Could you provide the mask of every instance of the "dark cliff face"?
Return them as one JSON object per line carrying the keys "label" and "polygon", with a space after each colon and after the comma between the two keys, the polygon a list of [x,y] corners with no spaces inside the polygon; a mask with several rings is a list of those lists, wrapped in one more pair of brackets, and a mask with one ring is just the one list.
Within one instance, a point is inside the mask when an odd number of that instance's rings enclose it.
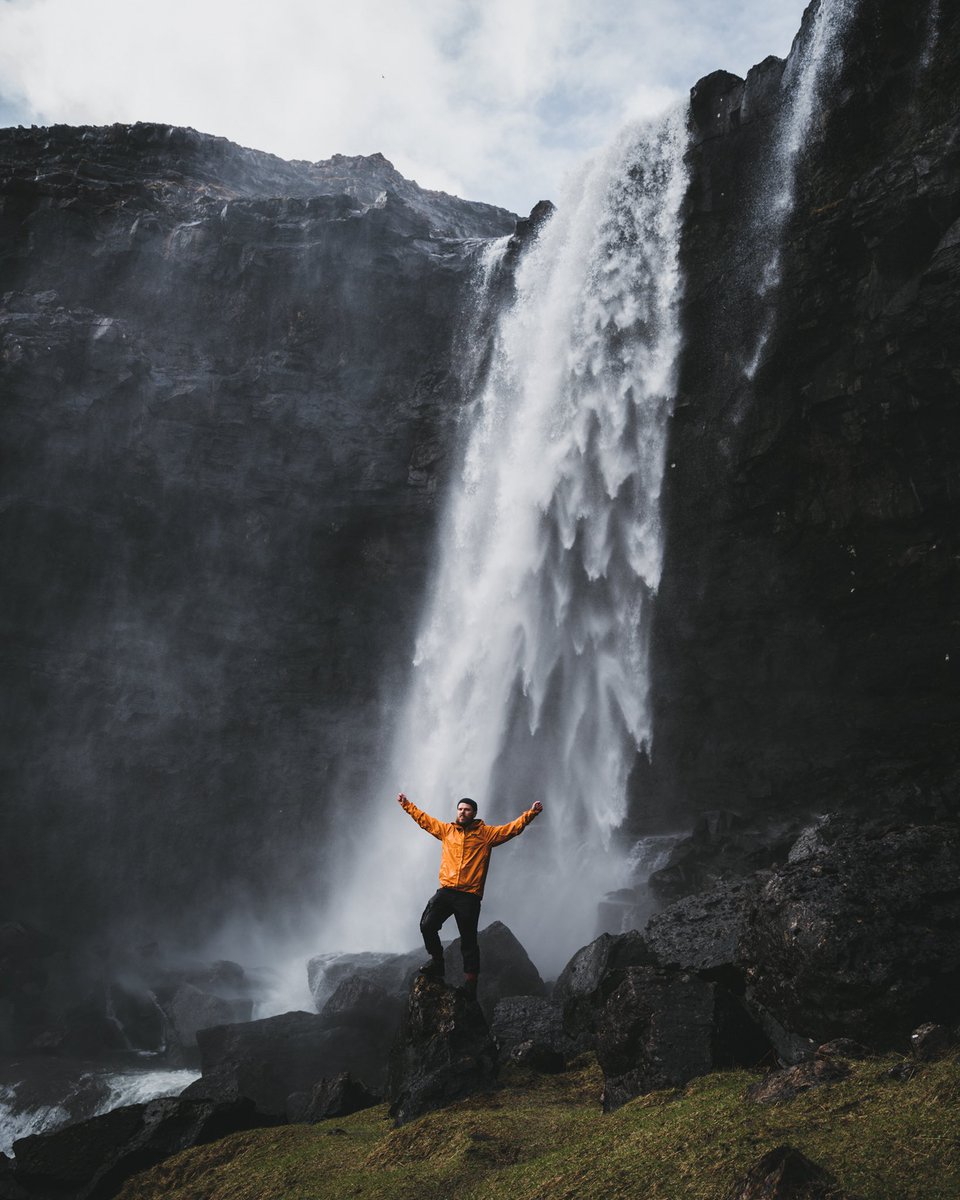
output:
{"label": "dark cliff face", "polygon": [[668,539],[655,645],[655,746],[640,818],[672,823],[676,813],[725,806],[768,813],[921,802],[916,797],[955,797],[960,719],[958,620],[960,301],[960,14],[945,7],[935,28],[925,4],[862,4],[846,39],[844,65],[797,161],[796,203],[784,233],[772,332],[752,381],[743,369],[772,299],[755,295],[759,270],[769,249],[755,221],[778,119],[778,87],[783,64],[771,58],[742,80],[719,72],[694,88],[692,174],[682,251],[686,277],[685,342],[664,502]]}
{"label": "dark cliff face", "polygon": [[[242,916],[314,901],[322,889],[324,825],[368,793],[410,653],[460,408],[462,340],[477,240],[513,231],[510,214],[419,190],[379,156],[291,164],[188,131],[138,126],[0,132],[0,285],[4,692],[0,738],[7,805],[0,912],[74,930],[129,917],[149,934],[190,922],[199,938],[229,910]],[[678,827],[717,805],[780,814],[947,792],[957,777],[957,605],[960,149],[957,140],[960,20],[944,6],[933,38],[925,6],[863,2],[845,42],[845,64],[798,160],[795,206],[783,230],[778,286],[761,298],[756,287],[773,246],[762,220],[782,102],[782,62],[769,58],[742,80],[720,71],[693,89],[691,179],[682,242],[685,338],[663,501],[668,538],[653,647],[654,754],[636,777],[633,828]],[[770,335],[754,374],[743,369],[767,324]]]}
{"label": "dark cliff face", "polygon": [[0,391],[2,395],[4,696],[0,732],[6,804],[1,912],[27,915],[55,929],[141,919],[143,936],[170,923],[200,935],[229,909],[255,914],[292,898],[314,904],[322,884],[324,831],[332,795],[362,797],[383,735],[383,712],[412,653],[414,625],[432,543],[438,474],[454,435],[460,396],[450,361],[477,245],[471,239],[512,232],[516,219],[503,211],[420,190],[379,157],[292,164],[188,131],[146,125],[102,129],[7,130],[0,134]]}

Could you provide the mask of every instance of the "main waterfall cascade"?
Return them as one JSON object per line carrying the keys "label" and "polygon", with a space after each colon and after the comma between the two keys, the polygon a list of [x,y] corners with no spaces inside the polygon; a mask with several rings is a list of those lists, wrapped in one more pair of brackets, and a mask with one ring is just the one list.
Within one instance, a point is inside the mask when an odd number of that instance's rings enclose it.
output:
{"label": "main waterfall cascade", "polygon": [[845,32],[854,14],[857,0],[822,0],[813,14],[809,25],[798,34],[798,43],[787,62],[781,86],[788,97],[775,132],[765,179],[761,180],[751,233],[751,245],[759,248],[759,277],[755,284],[758,295],[766,299],[761,326],[755,345],[744,364],[744,375],[752,381],[760,364],[775,322],[775,297],[780,281],[783,236],[795,203],[797,161],[812,132],[819,99],[823,91],[838,74],[841,65]]}
{"label": "main waterfall cascade", "polygon": [[[484,918],[503,917],[545,969],[557,969],[574,949],[595,935],[598,899],[623,881],[625,859],[609,836],[624,816],[627,778],[637,753],[651,744],[646,643],[650,604],[661,572],[662,542],[658,503],[679,342],[679,210],[685,191],[686,111],[679,109],[654,123],[631,126],[577,178],[517,270],[514,299],[493,326],[488,366],[469,408],[465,455],[449,499],[435,580],[418,640],[411,686],[399,726],[381,808],[364,832],[363,867],[336,889],[342,906],[329,932],[341,946],[416,945],[418,915],[435,879],[438,848],[389,799],[401,788],[421,807],[448,820],[460,795],[474,796],[487,822],[507,821],[539,799],[546,810],[520,841],[495,852]],[[489,251],[480,276],[495,279],[500,243]]]}

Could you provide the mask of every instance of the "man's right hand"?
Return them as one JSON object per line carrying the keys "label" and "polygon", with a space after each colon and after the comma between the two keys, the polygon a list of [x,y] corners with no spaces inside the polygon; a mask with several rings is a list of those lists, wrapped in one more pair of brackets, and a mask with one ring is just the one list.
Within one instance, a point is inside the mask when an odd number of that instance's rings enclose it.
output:
{"label": "man's right hand", "polygon": [[405,794],[401,792],[397,797],[397,801],[402,805],[408,802]]}

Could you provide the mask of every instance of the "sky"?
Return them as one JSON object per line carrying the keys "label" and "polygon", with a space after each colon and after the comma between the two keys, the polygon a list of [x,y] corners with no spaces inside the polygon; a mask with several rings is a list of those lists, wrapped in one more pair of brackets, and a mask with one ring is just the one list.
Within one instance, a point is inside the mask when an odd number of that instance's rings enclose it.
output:
{"label": "sky", "polygon": [[741,75],[768,54],[787,54],[806,0],[412,0],[218,0],[165,0],[163,6],[138,0],[0,0],[0,125],[95,124],[142,121],[188,126],[286,157],[316,161],[333,155],[382,153],[419,184],[526,213],[538,199],[556,197],[567,174],[611,138],[626,120],[647,116],[685,97],[697,79],[719,67]]}

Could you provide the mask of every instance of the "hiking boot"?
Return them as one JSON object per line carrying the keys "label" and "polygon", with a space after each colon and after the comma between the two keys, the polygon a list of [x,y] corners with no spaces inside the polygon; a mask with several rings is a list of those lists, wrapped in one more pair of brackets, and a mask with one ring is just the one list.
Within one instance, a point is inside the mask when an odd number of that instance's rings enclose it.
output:
{"label": "hiking boot", "polygon": [[445,971],[444,958],[432,958],[419,968],[419,974],[427,977],[442,980],[444,977]]}
{"label": "hiking boot", "polygon": [[471,1001],[476,1001],[477,997],[477,990],[478,982],[476,978],[466,978],[462,986],[458,989],[465,998]]}

